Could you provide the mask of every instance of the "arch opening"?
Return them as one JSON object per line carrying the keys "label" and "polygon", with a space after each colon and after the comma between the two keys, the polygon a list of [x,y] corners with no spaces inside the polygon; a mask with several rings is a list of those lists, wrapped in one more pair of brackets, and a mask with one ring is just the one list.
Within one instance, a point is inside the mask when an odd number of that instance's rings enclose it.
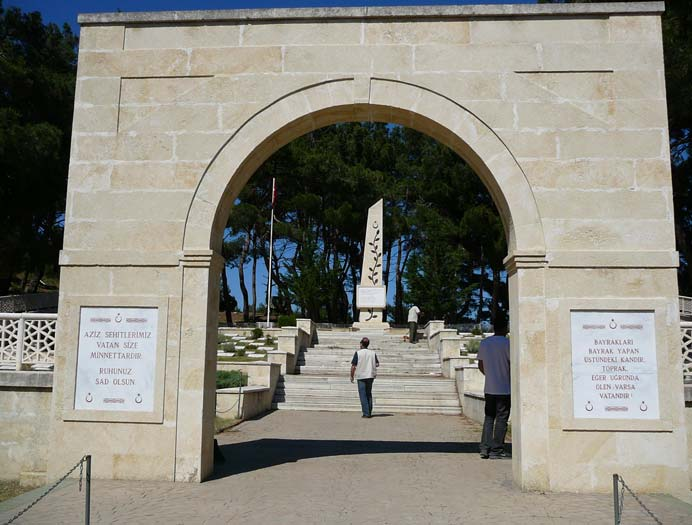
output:
{"label": "arch opening", "polygon": [[219,250],[223,232],[233,202],[252,175],[274,152],[304,134],[332,124],[365,121],[391,123],[411,128],[427,135],[453,150],[472,168],[487,188],[499,212],[505,228],[509,254],[522,253],[545,253],[542,228],[533,194],[521,168],[507,147],[493,131],[477,117],[452,101],[428,90],[407,84],[389,81],[370,82],[370,102],[354,100],[353,91],[359,86],[351,79],[320,84],[293,93],[264,108],[240,126],[211,162],[200,182],[188,213],[182,250]]}

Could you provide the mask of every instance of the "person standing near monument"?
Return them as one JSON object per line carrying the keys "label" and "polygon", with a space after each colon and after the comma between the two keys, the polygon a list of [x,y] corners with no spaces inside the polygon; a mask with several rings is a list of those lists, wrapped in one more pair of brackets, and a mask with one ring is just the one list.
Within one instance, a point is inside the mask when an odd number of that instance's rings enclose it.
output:
{"label": "person standing near monument", "polygon": [[362,409],[362,417],[369,418],[372,416],[373,403],[372,398],[372,388],[374,380],[377,374],[377,367],[379,367],[379,361],[375,352],[368,348],[370,341],[365,337],[360,340],[360,349],[354,355],[351,364],[350,381],[354,383],[354,376],[358,381],[358,389],[360,401]]}
{"label": "person standing near monument", "polygon": [[507,332],[507,320],[503,313],[498,312],[494,325],[494,335],[481,341],[478,353],[478,366],[480,371],[485,377],[485,416],[480,445],[480,457],[484,459],[498,459],[507,456],[504,449],[504,444],[511,405],[510,366],[510,353],[509,340],[506,336]]}
{"label": "person standing near monument", "polygon": [[417,342],[418,326],[418,319],[421,312],[419,308],[413,304],[408,313],[409,337],[409,342],[413,344]]}

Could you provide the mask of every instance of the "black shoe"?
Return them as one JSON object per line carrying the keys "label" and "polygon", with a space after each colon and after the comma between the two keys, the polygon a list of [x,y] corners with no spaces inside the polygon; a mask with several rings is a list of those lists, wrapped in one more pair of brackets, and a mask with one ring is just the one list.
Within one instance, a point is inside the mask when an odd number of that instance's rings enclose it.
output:
{"label": "black shoe", "polygon": [[364,415],[360,416],[363,418],[367,418],[370,416]]}
{"label": "black shoe", "polygon": [[487,459],[489,458],[489,454],[487,453],[481,452],[480,454],[480,458],[483,459]]}
{"label": "black shoe", "polygon": [[505,452],[501,452],[503,453],[496,454],[492,454],[489,456],[491,460],[492,459],[511,459],[511,455]]}

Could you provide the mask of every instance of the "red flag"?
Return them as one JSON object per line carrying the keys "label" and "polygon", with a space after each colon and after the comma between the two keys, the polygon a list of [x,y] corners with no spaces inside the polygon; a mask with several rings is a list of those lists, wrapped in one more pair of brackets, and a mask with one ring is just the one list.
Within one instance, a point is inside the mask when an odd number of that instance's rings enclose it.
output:
{"label": "red flag", "polygon": [[276,180],[277,179],[273,178],[272,183],[272,201],[271,205],[272,209],[274,209],[276,201],[277,196],[276,185]]}

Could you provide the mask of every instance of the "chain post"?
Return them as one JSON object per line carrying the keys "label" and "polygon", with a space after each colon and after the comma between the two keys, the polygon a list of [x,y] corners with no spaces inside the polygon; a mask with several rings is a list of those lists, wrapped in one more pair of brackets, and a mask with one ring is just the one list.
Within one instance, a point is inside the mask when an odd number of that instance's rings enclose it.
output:
{"label": "chain post", "polygon": [[85,456],[86,461],[86,465],[85,504],[85,525],[90,525],[90,503],[91,481],[91,463],[92,457],[90,454]]}
{"label": "chain post", "polygon": [[619,498],[619,479],[618,481],[619,475],[617,474],[613,474],[613,493],[614,515],[614,525],[620,525],[621,521],[620,509]]}

